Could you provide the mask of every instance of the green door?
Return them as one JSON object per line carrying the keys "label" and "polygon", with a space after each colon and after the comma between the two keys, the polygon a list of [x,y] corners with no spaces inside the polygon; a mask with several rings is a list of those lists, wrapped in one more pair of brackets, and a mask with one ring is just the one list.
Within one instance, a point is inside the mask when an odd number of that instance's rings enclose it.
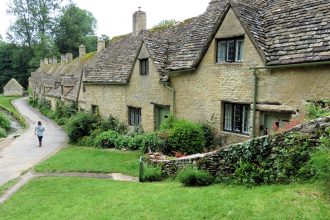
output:
{"label": "green door", "polygon": [[156,114],[156,129],[159,129],[161,124],[162,124],[162,122],[168,118],[170,114],[170,108],[168,107],[157,107]]}

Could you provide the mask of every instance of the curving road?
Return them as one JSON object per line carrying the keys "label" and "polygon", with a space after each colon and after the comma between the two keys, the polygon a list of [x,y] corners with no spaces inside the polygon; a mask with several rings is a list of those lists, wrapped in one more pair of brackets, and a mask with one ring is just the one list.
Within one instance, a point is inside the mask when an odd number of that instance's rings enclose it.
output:
{"label": "curving road", "polygon": [[[27,98],[14,100],[13,104],[15,107],[26,120],[30,127],[24,131],[20,136],[0,150],[0,186],[7,182],[20,176],[22,172],[26,171],[41,161],[45,159],[57,151],[65,145],[67,141],[67,137],[63,129],[47,118],[42,115],[27,104]],[[46,130],[44,134],[43,147],[39,148],[37,138],[34,134],[34,130],[36,123],[41,120]]]}

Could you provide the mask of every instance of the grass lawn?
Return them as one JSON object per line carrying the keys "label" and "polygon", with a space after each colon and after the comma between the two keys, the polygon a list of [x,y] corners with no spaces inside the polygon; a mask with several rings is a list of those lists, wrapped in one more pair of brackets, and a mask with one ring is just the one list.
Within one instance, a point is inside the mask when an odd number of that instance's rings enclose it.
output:
{"label": "grass lawn", "polygon": [[138,163],[141,152],[136,152],[98,149],[89,147],[84,147],[70,146],[63,149],[55,155],[35,167],[36,172],[88,172],[109,173],[113,173],[117,172],[125,174],[134,176],[138,176],[139,172],[139,167]]}
{"label": "grass lawn", "polygon": [[15,180],[11,180],[1,186],[0,187],[0,196],[1,196],[10,188],[16,184],[17,180],[18,179],[13,179]]}
{"label": "grass lawn", "polygon": [[11,101],[15,99],[21,98],[23,97],[6,97],[2,95],[0,95],[0,105],[8,109],[9,110],[18,114],[18,113],[11,103]]}
{"label": "grass lawn", "polygon": [[215,185],[201,188],[190,188],[182,187],[178,182],[146,183],[116,182],[111,180],[61,177],[42,177],[34,180],[24,187],[8,201],[0,207],[0,219],[329,219],[330,213],[330,203],[322,196],[318,183],[308,184],[277,185],[248,188],[241,186]]}

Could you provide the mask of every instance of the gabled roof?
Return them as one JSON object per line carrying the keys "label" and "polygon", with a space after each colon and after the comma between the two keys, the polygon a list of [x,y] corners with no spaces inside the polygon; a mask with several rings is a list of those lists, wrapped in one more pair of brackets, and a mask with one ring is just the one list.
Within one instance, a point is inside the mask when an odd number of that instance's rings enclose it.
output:
{"label": "gabled roof", "polygon": [[17,88],[23,89],[23,87],[19,84],[17,80],[13,78],[11,78],[6,84],[4,87],[5,88],[9,86],[15,86]]}

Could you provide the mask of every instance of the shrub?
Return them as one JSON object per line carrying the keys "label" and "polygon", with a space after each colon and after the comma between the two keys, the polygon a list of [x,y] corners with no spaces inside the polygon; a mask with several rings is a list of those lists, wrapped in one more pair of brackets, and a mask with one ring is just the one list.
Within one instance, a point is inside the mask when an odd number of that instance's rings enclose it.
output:
{"label": "shrub", "polygon": [[77,103],[72,103],[68,105],[65,105],[64,102],[60,101],[57,101],[56,104],[55,113],[54,113],[56,121],[60,123],[58,124],[64,124],[63,121],[64,118],[68,118],[76,114],[78,109],[78,107]]}
{"label": "shrub", "polygon": [[178,151],[184,153],[191,154],[198,153],[202,152],[205,144],[204,139],[204,133],[201,126],[198,124],[190,122],[186,120],[177,120],[173,125],[172,129],[170,129],[170,133],[167,142],[169,148],[168,150],[174,151]]}
{"label": "shrub", "polygon": [[175,117],[176,116],[170,115],[160,126],[160,130],[167,130],[172,129],[174,124],[177,120]]}
{"label": "shrub", "polygon": [[145,167],[142,179],[142,181],[152,182],[159,181],[163,180],[165,178],[165,174],[162,171],[160,167]]}
{"label": "shrub", "polygon": [[330,115],[330,108],[329,110],[330,105],[330,101],[328,100],[322,100],[324,101],[316,102],[308,104],[307,112],[308,116],[310,119],[314,119],[324,117]]}
{"label": "shrub", "polygon": [[98,121],[98,117],[91,113],[81,112],[79,112],[74,116],[69,119],[66,125],[66,128],[68,133],[69,139],[71,143],[76,143],[82,138],[85,136],[89,136],[91,133],[95,128]]}
{"label": "shrub", "polygon": [[143,139],[142,145],[140,149],[141,151],[146,152],[150,151],[155,152],[163,149],[164,141],[157,136],[156,133],[149,133],[144,136],[144,141]]}
{"label": "shrub", "polygon": [[6,130],[1,127],[0,128],[0,138],[6,137],[7,135],[7,134]]}
{"label": "shrub", "polygon": [[104,148],[115,148],[117,140],[120,135],[119,133],[115,131],[110,130],[108,131],[103,132],[96,137],[96,141],[95,142],[97,146]]}
{"label": "shrub", "polygon": [[0,111],[0,127],[6,130],[9,130],[11,126],[10,120],[2,113]]}
{"label": "shrub", "polygon": [[120,149],[127,149],[129,146],[129,144],[131,137],[126,135],[122,135],[118,133],[117,138],[115,140],[115,148]]}
{"label": "shrub", "polygon": [[177,176],[177,177],[182,184],[186,186],[206,186],[211,185],[214,181],[214,177],[209,173],[206,171],[196,169],[198,168],[192,167],[187,167],[187,168],[180,171],[179,172]]}
{"label": "shrub", "polygon": [[128,144],[128,148],[131,150],[138,150],[143,148],[143,142],[145,138],[145,136],[143,135],[136,135],[132,137],[131,137]]}
{"label": "shrub", "polygon": [[123,123],[121,122],[116,118],[112,116],[108,117],[110,118],[105,119],[101,119],[100,122],[99,128],[104,131],[112,130],[117,132],[121,134],[125,134],[127,131],[127,126]]}

